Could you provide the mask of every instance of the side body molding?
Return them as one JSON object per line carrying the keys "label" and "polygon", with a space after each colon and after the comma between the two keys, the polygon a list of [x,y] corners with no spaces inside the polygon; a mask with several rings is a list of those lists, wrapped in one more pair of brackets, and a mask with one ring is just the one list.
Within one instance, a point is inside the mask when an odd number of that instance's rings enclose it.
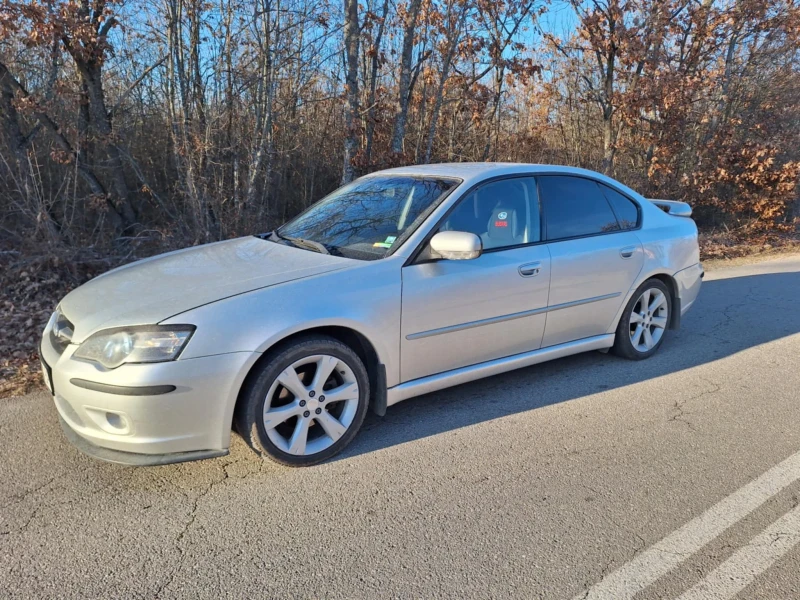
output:
{"label": "side body molding", "polygon": [[483,378],[570,355],[589,351],[606,349],[613,346],[615,337],[612,333],[588,338],[481,363],[410,381],[388,389],[387,394],[387,405],[390,406],[412,397]]}

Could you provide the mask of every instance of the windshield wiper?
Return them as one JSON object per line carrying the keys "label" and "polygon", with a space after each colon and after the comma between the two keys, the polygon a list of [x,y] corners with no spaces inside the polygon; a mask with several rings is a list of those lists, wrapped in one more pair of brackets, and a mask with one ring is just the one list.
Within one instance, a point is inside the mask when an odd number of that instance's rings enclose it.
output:
{"label": "windshield wiper", "polygon": [[283,236],[276,230],[272,233],[279,238],[288,241],[298,247],[315,251],[324,254],[331,254],[327,247],[320,243],[315,241],[296,237]]}
{"label": "windshield wiper", "polygon": [[308,249],[311,249],[323,254],[331,254],[327,247],[320,243],[315,241],[301,238],[289,237],[283,237],[286,239],[295,244]]}
{"label": "windshield wiper", "polygon": [[329,247],[319,242],[302,238],[296,237],[285,236],[279,233],[277,229],[258,237],[275,242],[279,240],[287,242],[295,246],[303,249],[315,251],[324,254],[341,256],[341,254],[335,246]]}

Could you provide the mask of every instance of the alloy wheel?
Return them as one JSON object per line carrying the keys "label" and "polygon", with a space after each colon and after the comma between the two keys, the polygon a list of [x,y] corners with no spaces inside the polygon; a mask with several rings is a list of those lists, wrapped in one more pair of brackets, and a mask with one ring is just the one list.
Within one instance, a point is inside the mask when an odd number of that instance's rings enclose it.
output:
{"label": "alloy wheel", "polygon": [[313,355],[299,359],[282,371],[271,385],[266,397],[262,416],[264,428],[271,442],[279,449],[286,453],[301,456],[313,455],[326,450],[344,435],[355,419],[359,401],[359,386],[354,372],[342,359],[328,355]]}
{"label": "alloy wheel", "polygon": [[660,290],[656,288],[645,289],[634,306],[630,318],[630,337],[633,347],[639,352],[647,352],[654,348],[660,341],[668,324],[668,304],[666,295]]}

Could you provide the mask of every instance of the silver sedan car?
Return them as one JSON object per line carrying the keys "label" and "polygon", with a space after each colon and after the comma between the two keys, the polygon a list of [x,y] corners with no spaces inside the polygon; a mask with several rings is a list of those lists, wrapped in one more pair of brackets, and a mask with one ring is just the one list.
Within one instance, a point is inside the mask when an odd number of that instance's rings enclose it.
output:
{"label": "silver sedan car", "polygon": [[258,454],[292,466],[312,465],[336,455],[354,438],[369,408],[383,416],[387,407],[411,397],[572,354],[607,349],[634,361],[652,356],[697,298],[702,278],[696,227],[688,204],[647,199],[614,180],[595,172],[559,166],[479,163],[405,167],[373,173],[335,191],[274,232],[171,252],[115,269],[74,290],[61,301],[44,332],[40,350],[46,380],[67,437],[82,450],[98,458],[127,464],[152,465],[226,455],[234,428]]}

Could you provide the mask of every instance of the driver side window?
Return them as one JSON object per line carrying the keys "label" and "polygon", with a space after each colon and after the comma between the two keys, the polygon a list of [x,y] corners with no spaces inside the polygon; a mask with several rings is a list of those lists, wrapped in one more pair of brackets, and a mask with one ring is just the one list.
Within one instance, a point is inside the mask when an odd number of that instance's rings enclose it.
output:
{"label": "driver side window", "polygon": [[494,181],[481,186],[460,200],[458,204],[439,229],[439,231],[462,231],[477,234],[481,239],[485,250],[504,248],[540,241],[540,228],[539,209],[535,182],[532,177],[519,177]]}

